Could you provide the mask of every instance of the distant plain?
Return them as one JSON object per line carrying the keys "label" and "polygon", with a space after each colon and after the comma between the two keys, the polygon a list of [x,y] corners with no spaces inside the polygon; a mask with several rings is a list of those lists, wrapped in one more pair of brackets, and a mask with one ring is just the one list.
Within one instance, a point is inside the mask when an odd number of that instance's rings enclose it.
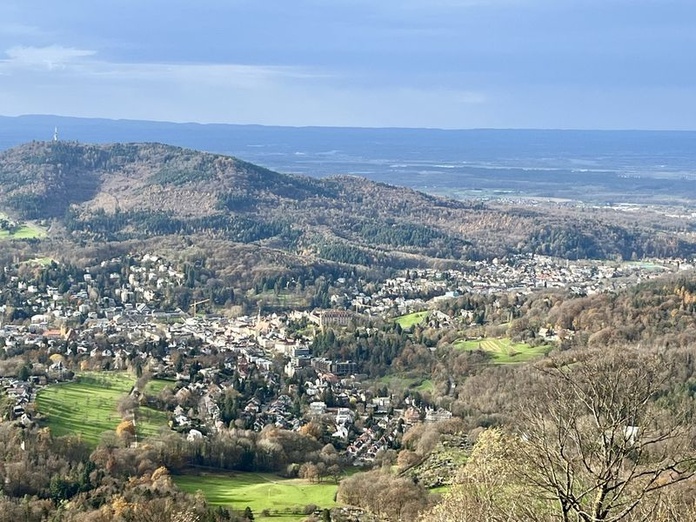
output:
{"label": "distant plain", "polygon": [[16,118],[0,117],[0,151],[30,140],[50,140],[57,125],[62,140],[100,143],[153,141],[231,155],[280,172],[322,177],[339,174],[362,176],[375,181],[404,186],[435,194],[464,199],[565,202],[571,201],[602,205],[623,205],[627,204],[689,206],[696,196],[696,132],[654,131],[495,130],[491,129],[458,130],[295,127],[269,127],[254,125],[210,125],[69,118],[50,116],[25,116]]}

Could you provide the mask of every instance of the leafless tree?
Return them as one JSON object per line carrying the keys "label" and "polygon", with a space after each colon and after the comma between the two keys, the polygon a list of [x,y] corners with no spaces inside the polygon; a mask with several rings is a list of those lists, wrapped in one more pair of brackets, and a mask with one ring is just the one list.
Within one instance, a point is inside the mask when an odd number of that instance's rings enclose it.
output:
{"label": "leafless tree", "polygon": [[652,520],[666,488],[692,477],[695,459],[691,421],[694,411],[690,400],[673,392],[669,386],[672,365],[664,357],[627,351],[606,354],[589,353],[580,360],[557,361],[540,369],[537,391],[522,400],[516,430],[520,438],[519,451],[528,465],[521,469],[525,479],[558,505],[560,512],[556,518],[565,522],[614,522],[632,520]]}
{"label": "leafless tree", "polygon": [[554,359],[535,369],[521,390],[526,390],[515,404],[516,414],[507,427],[487,430],[479,436],[473,451],[454,485],[439,504],[420,519],[429,522],[465,522],[483,520],[494,522],[635,522],[692,520],[696,509],[695,453],[692,427],[694,407],[675,379],[681,354],[670,354],[666,357],[626,350],[613,353],[583,352],[581,357]]}

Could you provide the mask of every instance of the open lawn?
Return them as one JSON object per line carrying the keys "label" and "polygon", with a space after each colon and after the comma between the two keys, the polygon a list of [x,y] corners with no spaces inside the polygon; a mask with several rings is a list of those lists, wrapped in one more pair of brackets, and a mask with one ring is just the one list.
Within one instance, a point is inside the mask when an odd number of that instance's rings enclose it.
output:
{"label": "open lawn", "polygon": [[489,338],[478,340],[459,340],[454,343],[455,348],[470,351],[481,350],[489,354],[495,364],[512,364],[525,362],[547,354],[553,348],[549,345],[531,346],[525,343],[515,343],[506,338],[497,339]]}
{"label": "open lawn", "polygon": [[431,380],[427,379],[422,381],[420,385],[416,387],[416,390],[420,392],[430,392],[434,391],[434,384]]}
{"label": "open lawn", "polygon": [[[96,446],[104,432],[114,431],[122,419],[117,410],[117,403],[128,394],[136,381],[131,374],[123,372],[113,372],[93,373],[80,374],[79,381],[48,386],[39,392],[37,399],[37,408],[47,419],[47,424],[55,436],[79,435],[90,444]],[[167,413],[139,406],[136,416],[136,429],[139,437],[145,437],[157,434],[162,427],[167,425]]]}
{"label": "open lawn", "polygon": [[418,312],[409,314],[396,318],[395,321],[398,324],[404,329],[408,329],[414,325],[419,324],[428,316],[429,311],[422,311]]}
{"label": "open lawn", "polygon": [[385,385],[391,389],[397,388],[406,389],[414,389],[420,392],[429,392],[433,390],[434,386],[432,381],[421,376],[412,377],[402,374],[393,374],[382,377],[375,382],[381,385]]}
{"label": "open lawn", "polygon": [[163,390],[168,387],[174,389],[176,384],[174,380],[156,379],[158,380],[150,380],[144,388],[143,393],[150,395],[157,395]]}
{"label": "open lawn", "polygon": [[0,240],[5,239],[38,239],[46,236],[46,230],[32,223],[23,223],[15,229],[11,231],[7,230],[0,230]]}
{"label": "open lawn", "polygon": [[54,261],[56,261],[51,257],[38,257],[26,261],[24,262],[30,265],[48,266],[49,265]]}
{"label": "open lawn", "polygon": [[265,308],[272,308],[276,307],[285,308],[299,308],[308,306],[308,299],[290,291],[282,291],[277,293],[272,290],[268,290],[257,295],[256,298],[259,303],[262,303]]}
{"label": "open lawn", "polygon": [[257,519],[261,518],[261,511],[268,509],[274,520],[291,521],[303,520],[307,516],[302,514],[302,509],[306,506],[312,504],[322,508],[330,508],[336,505],[334,499],[338,485],[329,482],[316,484],[303,479],[284,479],[272,474],[256,473],[207,474],[172,476],[173,480],[181,490],[191,493],[201,490],[208,501],[213,505],[220,505],[243,511],[249,505]]}

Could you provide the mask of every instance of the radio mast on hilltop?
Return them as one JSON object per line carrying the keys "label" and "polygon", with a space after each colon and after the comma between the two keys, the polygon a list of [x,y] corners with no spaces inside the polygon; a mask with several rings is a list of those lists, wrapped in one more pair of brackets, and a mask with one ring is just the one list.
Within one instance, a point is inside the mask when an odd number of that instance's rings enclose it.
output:
{"label": "radio mast on hilltop", "polygon": [[53,142],[57,142],[58,140],[58,129],[56,126],[54,129],[53,140]]}

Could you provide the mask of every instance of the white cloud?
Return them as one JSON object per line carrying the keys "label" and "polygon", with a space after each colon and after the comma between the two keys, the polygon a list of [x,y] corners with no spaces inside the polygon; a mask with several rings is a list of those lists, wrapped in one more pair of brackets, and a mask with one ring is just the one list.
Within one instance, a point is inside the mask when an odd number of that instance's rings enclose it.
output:
{"label": "white cloud", "polygon": [[46,35],[46,32],[36,26],[18,23],[0,23],[0,33],[5,37],[42,37]]}
{"label": "white cloud", "polygon": [[346,78],[334,77],[299,68],[238,65],[220,65],[116,64],[101,62],[85,56],[81,63],[60,71],[14,70],[0,82],[0,114],[14,115],[36,113],[96,117],[183,121],[301,125],[401,126],[433,126],[456,127],[479,120],[478,114],[483,113],[490,100],[481,93],[464,89],[389,87],[356,87]]}
{"label": "white cloud", "polygon": [[305,79],[315,79],[323,76],[297,67],[233,64],[209,64],[121,63],[94,62],[82,70],[83,74],[100,78],[106,80],[142,82],[171,82],[178,85],[194,84],[198,85],[225,86],[239,88],[262,88],[279,81]]}
{"label": "white cloud", "polygon": [[0,66],[15,68],[38,69],[57,69],[64,68],[81,60],[95,55],[97,51],[79,49],[75,48],[53,45],[45,47],[31,47],[19,46],[13,47],[5,51],[7,59],[0,61]]}
{"label": "white cloud", "polygon": [[[0,59],[0,74],[5,75],[12,74],[18,77],[27,72],[38,74],[42,72],[60,72],[62,76],[72,77],[76,80],[94,80],[108,82],[172,82],[176,84],[196,84],[223,85],[239,88],[262,88],[270,83],[283,80],[319,79],[329,77],[301,67],[235,64],[185,63],[121,63],[98,60],[96,51],[54,45],[46,47],[13,47],[5,51],[6,59]],[[44,80],[49,81],[49,75]]]}
{"label": "white cloud", "polygon": [[353,75],[335,75],[318,69],[295,66],[255,65],[227,63],[123,63],[104,60],[96,51],[57,45],[44,47],[13,47],[5,51],[6,59],[0,59],[0,114],[55,113],[83,116],[183,121],[262,123],[266,124],[361,125],[409,126],[414,125],[457,126],[458,121],[468,121],[489,102],[486,96],[474,90],[437,87],[417,88],[406,86],[359,87]]}

